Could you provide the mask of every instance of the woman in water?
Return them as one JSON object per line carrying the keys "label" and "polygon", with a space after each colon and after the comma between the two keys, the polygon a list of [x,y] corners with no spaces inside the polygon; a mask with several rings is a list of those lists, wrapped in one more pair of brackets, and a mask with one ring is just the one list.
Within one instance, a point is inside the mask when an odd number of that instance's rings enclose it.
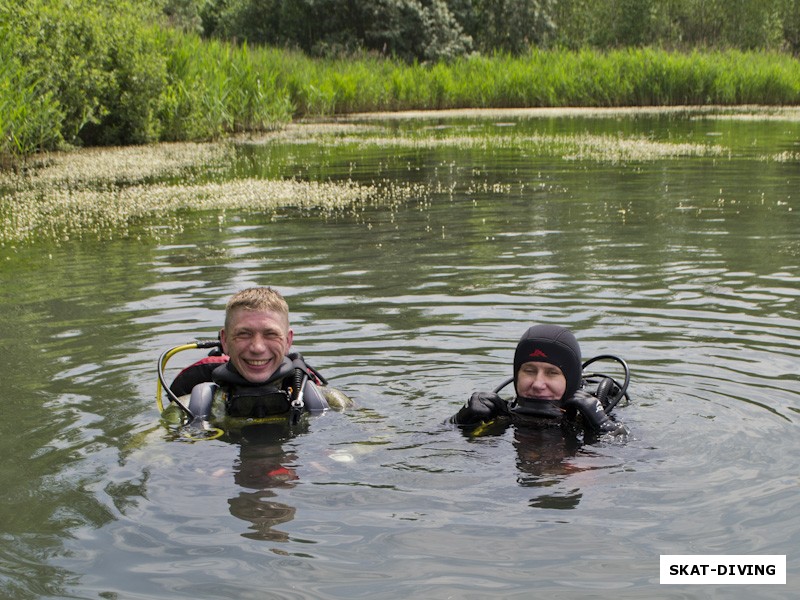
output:
{"label": "woman in water", "polygon": [[450,418],[450,422],[470,430],[492,423],[504,428],[510,424],[525,424],[539,426],[560,425],[575,429],[582,429],[585,435],[596,437],[606,435],[619,436],[629,432],[626,426],[610,417],[609,412],[626,393],[627,383],[627,366],[625,383],[621,386],[611,378],[601,376],[599,381],[584,378],[580,347],[572,331],[557,325],[536,325],[529,328],[521,337],[515,351],[513,363],[513,378],[505,383],[513,381],[516,395],[512,401],[505,400],[498,393],[504,384],[492,392],[475,392],[458,412]]}

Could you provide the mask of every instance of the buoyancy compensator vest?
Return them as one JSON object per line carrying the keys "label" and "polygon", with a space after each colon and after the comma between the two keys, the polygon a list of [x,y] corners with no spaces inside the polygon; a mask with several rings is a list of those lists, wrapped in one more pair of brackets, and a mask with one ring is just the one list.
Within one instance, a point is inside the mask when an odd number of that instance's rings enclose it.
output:
{"label": "buoyancy compensator vest", "polygon": [[286,418],[295,423],[304,411],[315,413],[324,411],[330,406],[320,386],[328,382],[307,365],[300,354],[293,353],[283,358],[283,362],[266,382],[252,383],[240,375],[230,362],[219,365],[211,373],[212,381],[199,384],[192,389],[187,407],[195,417],[204,420],[227,418],[260,420],[265,419]]}

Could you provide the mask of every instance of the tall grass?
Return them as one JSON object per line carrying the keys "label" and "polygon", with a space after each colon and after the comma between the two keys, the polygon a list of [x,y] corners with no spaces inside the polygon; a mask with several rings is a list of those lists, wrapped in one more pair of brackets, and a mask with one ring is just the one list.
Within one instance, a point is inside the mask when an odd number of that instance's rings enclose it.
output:
{"label": "tall grass", "polygon": [[286,81],[300,116],[383,110],[581,106],[635,106],[768,104],[791,105],[800,103],[800,63],[790,56],[778,53],[729,51],[680,53],[644,48],[604,52],[593,50],[533,50],[520,58],[503,54],[462,58],[448,64],[410,65],[365,57],[355,61],[315,61],[292,55],[283,64],[279,80]]}
{"label": "tall grass", "polygon": [[[23,155],[30,154],[40,149],[57,145],[62,140],[59,124],[63,118],[58,103],[53,97],[52,92],[42,92],[40,83],[32,78],[30,73],[23,68],[17,60],[11,59],[0,63],[0,158],[5,154]],[[7,56],[0,47],[0,53]]]}
{"label": "tall grass", "polygon": [[203,41],[195,35],[177,35],[173,33],[165,35],[164,46],[168,57],[167,64],[168,81],[162,93],[159,115],[163,130],[162,140],[195,140],[212,138],[229,133],[251,130],[267,130],[289,120],[293,109],[288,93],[276,84],[277,73],[266,52],[251,53],[246,45],[239,47],[219,41]]}

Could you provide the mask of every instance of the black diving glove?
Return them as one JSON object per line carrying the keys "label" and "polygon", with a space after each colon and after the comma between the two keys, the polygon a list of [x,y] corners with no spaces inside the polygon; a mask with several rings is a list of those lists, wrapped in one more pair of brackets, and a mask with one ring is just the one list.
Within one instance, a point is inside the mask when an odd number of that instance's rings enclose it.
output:
{"label": "black diving glove", "polygon": [[566,412],[567,417],[571,419],[575,418],[576,413],[580,413],[587,427],[594,433],[600,435],[607,433],[615,435],[624,435],[629,432],[628,428],[623,424],[612,420],[606,413],[600,401],[593,395],[583,390],[577,390],[573,396],[562,403],[562,407]]}
{"label": "black diving glove", "polygon": [[501,398],[498,394],[491,392],[474,392],[465,405],[451,419],[452,422],[459,425],[473,425],[490,420],[500,415],[507,415],[509,411],[507,402]]}

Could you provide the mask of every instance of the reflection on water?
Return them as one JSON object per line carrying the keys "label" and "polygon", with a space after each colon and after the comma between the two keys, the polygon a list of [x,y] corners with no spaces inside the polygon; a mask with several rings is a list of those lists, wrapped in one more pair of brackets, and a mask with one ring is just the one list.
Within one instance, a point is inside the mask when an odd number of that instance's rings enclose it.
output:
{"label": "reflection on water", "polygon": [[558,428],[551,427],[547,428],[517,427],[514,432],[513,445],[517,455],[518,481],[521,486],[541,489],[541,493],[530,499],[530,506],[551,509],[574,509],[581,500],[582,494],[579,488],[558,489],[565,484],[569,487],[569,478],[571,474],[587,468],[574,464],[571,460],[578,453],[580,446],[578,439]]}
{"label": "reflection on water", "polygon": [[241,444],[238,463],[234,467],[234,481],[237,486],[243,488],[239,495],[228,500],[232,515],[251,524],[250,531],[242,535],[252,538],[273,541],[287,541],[288,535],[276,529],[277,526],[293,519],[296,511],[294,507],[274,501],[275,493],[269,488],[278,487],[291,487],[298,476],[291,465],[297,457],[284,452],[280,444],[269,444],[266,440],[256,444],[248,443]]}
{"label": "reflection on water", "polygon": [[[235,174],[274,173],[300,177],[425,183],[425,194],[408,202],[365,204],[349,213],[282,212],[267,216],[236,214],[198,222],[165,242],[122,240],[6,248],[2,277],[3,404],[7,417],[0,422],[4,486],[0,589],[9,598],[263,598],[530,597],[531,588],[558,598],[611,591],[617,598],[684,597],[687,590],[657,586],[659,554],[786,554],[790,574],[800,567],[794,550],[799,529],[797,453],[800,255],[795,162],[764,159],[798,143],[798,123],[671,119],[532,120],[499,127],[564,135],[588,132],[724,145],[723,154],[624,162],[581,160],[512,147],[343,145],[335,150],[312,144],[248,145]],[[175,438],[156,421],[155,360],[163,350],[218,330],[225,301],[232,291],[251,284],[274,285],[290,303],[297,350],[334,385],[356,399],[356,409],[312,418],[305,434],[193,442]],[[476,389],[491,389],[508,377],[518,333],[537,322],[557,322],[574,330],[587,357],[611,352],[632,367],[631,404],[617,413],[634,433],[627,442],[583,445],[554,429],[511,429],[499,435],[471,439],[443,423]],[[759,587],[759,598],[791,598],[799,591],[790,575],[788,585]],[[492,122],[450,122],[453,136],[478,129],[491,136]],[[714,598],[723,590],[705,585],[691,597]],[[398,136],[413,125],[393,123]]]}

